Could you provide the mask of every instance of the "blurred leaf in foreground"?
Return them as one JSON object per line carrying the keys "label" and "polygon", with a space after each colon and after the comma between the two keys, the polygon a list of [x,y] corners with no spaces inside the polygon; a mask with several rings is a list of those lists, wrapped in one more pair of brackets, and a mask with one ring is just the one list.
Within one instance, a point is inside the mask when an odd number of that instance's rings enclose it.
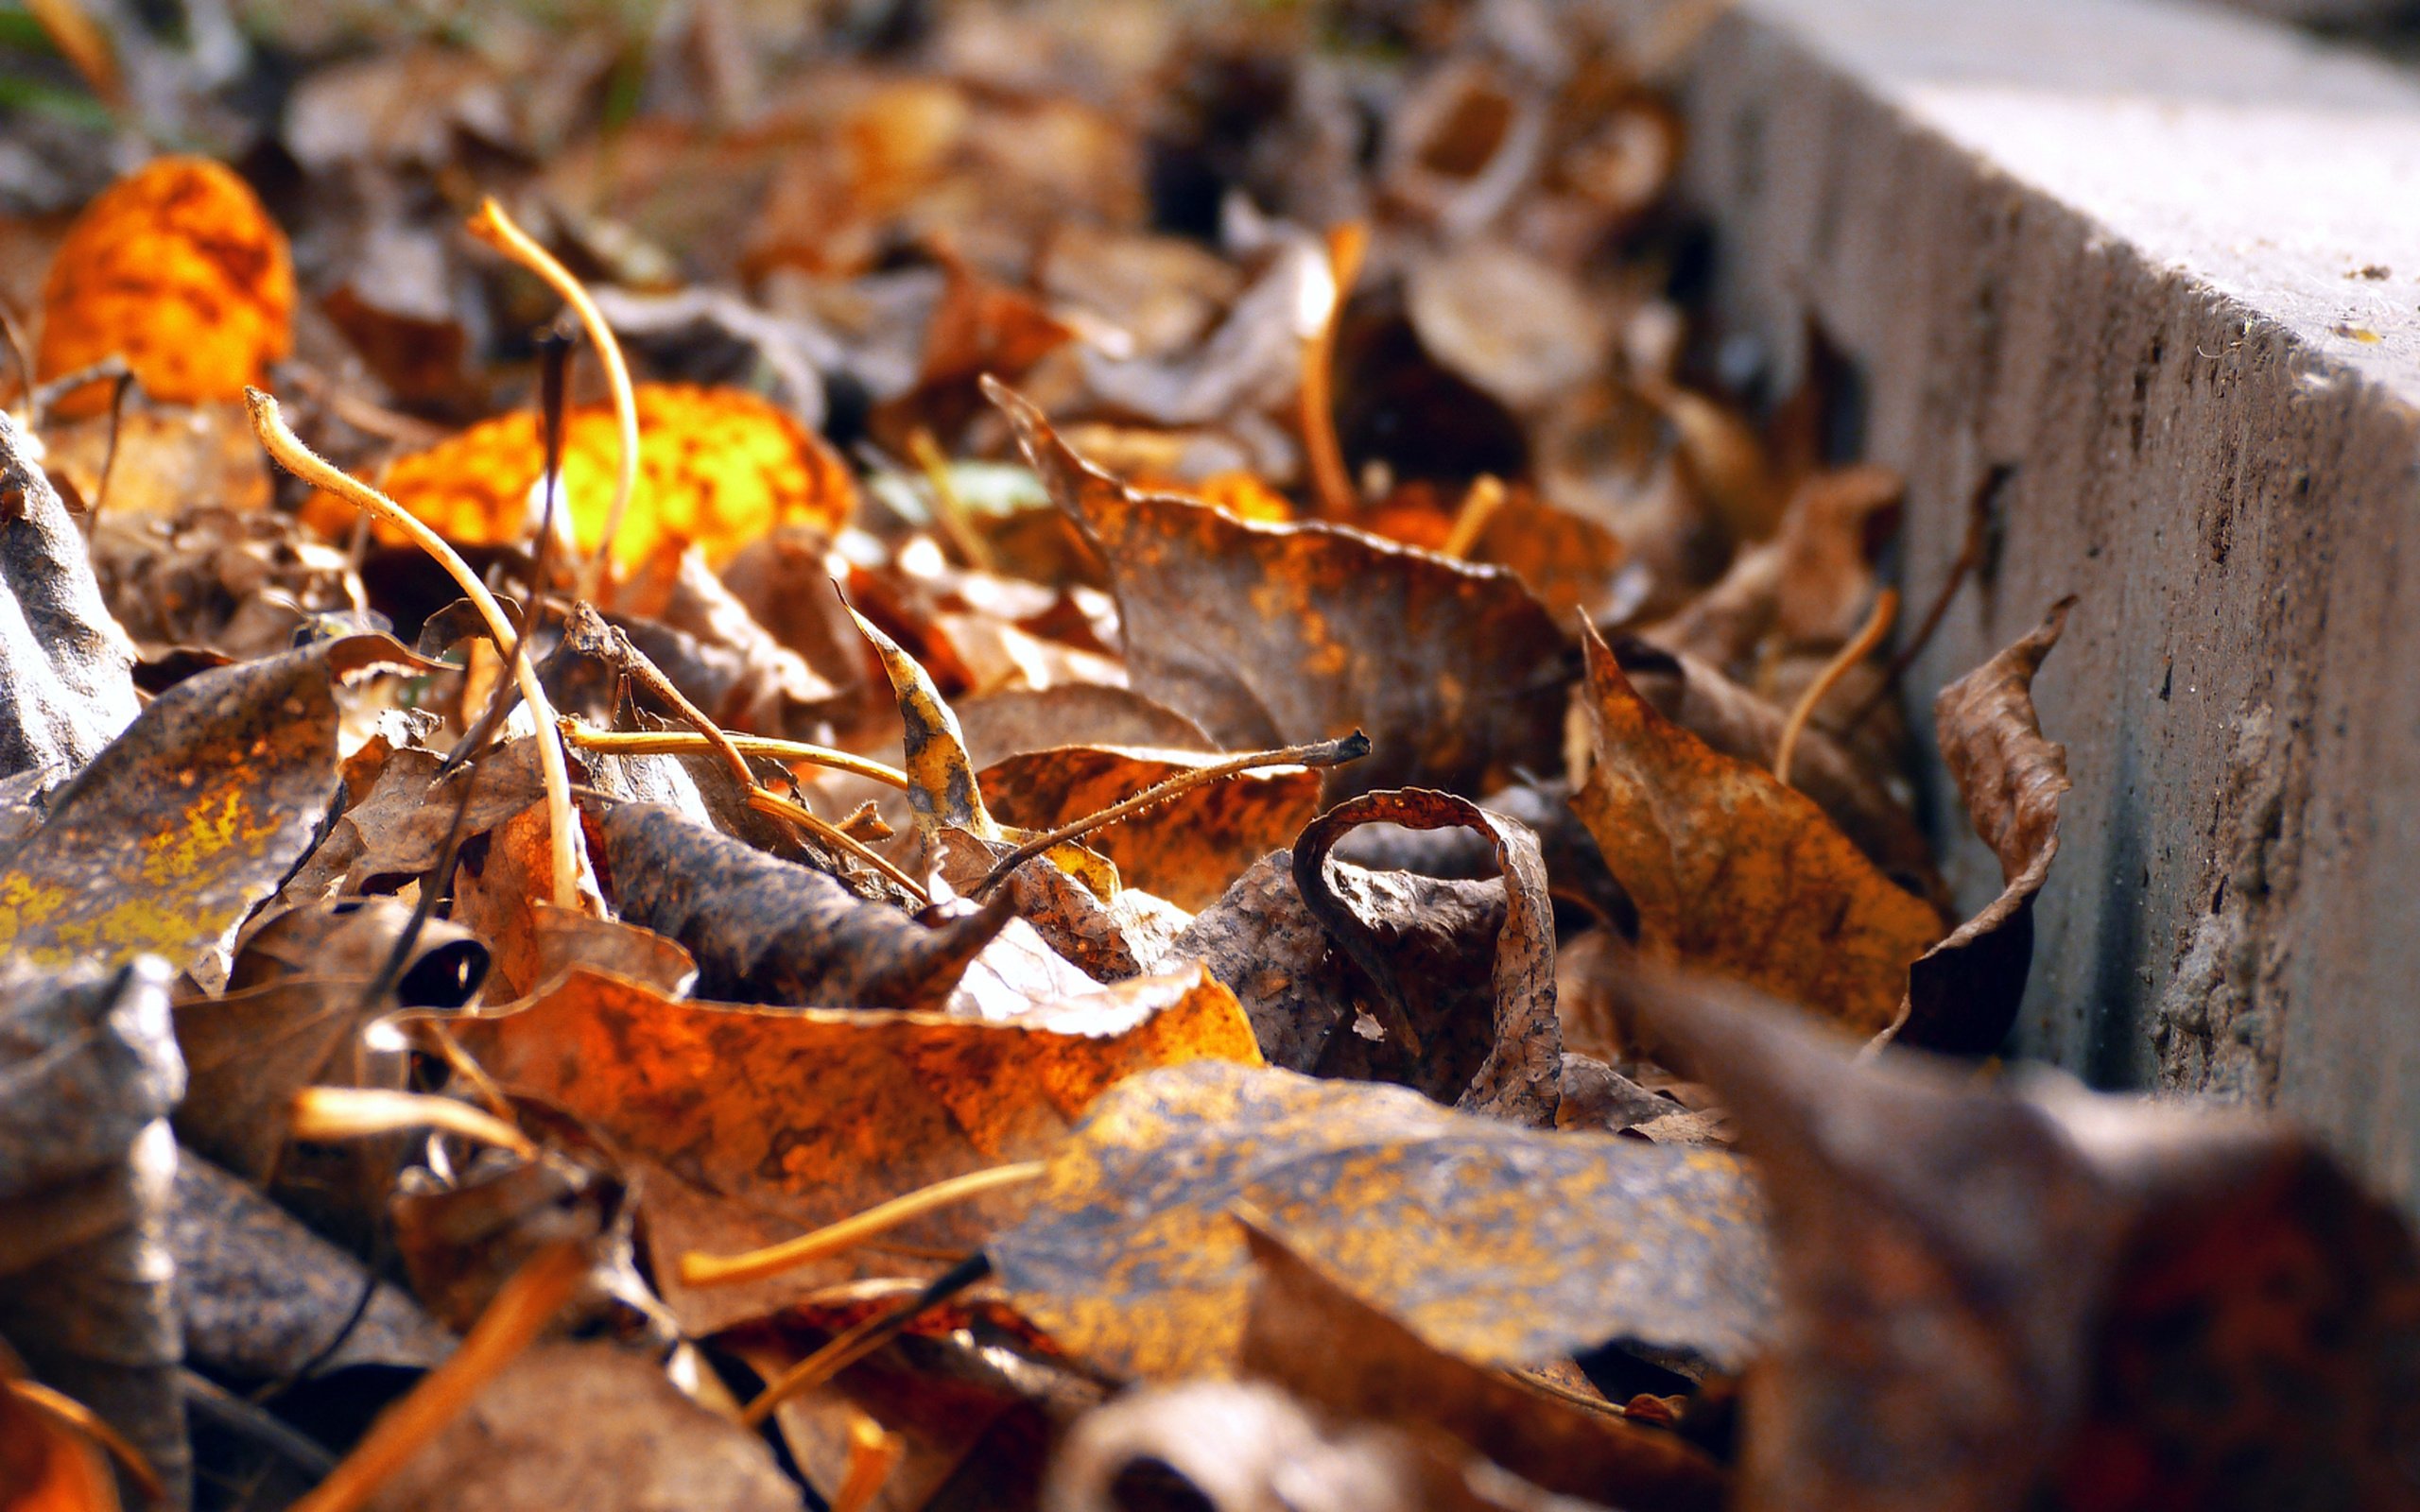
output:
{"label": "blurred leaf in foreground", "polygon": [[1284,1072],[1207,1062],[1137,1075],[1106,1096],[1056,1158],[1023,1223],[994,1240],[989,1251],[1011,1298],[1065,1349],[1116,1374],[1158,1379],[1226,1368],[1243,1331],[1252,1263],[1228,1210],[1240,1201],[1260,1211],[1270,1230],[1363,1301],[1395,1317],[1431,1346],[1481,1364],[1528,1365],[1610,1341],[1634,1341],[1736,1367],[1756,1348],[1770,1301],[1758,1199],[1742,1165],[1724,1152],[1669,1148],[1611,1136],[1537,1131],[1449,1111],[1405,1089],[1315,1080]]}
{"label": "blurred leaf in foreground", "polygon": [[2420,1262],[2406,1226],[2303,1134],[2256,1114],[2095,1095],[2050,1072],[2017,1086],[1970,1084],[1943,1064],[1910,1052],[1859,1066],[1850,1041],[1744,988],[1672,977],[1644,967],[1633,977],[1636,1012],[1658,1045],[1728,1099],[1743,1144],[1768,1177],[1781,1304],[1765,1363],[1748,1378],[1740,1512],[1913,1512],[1943,1507],[2123,1512],[2187,1506],[2420,1506],[2411,1446],[2420,1440]]}

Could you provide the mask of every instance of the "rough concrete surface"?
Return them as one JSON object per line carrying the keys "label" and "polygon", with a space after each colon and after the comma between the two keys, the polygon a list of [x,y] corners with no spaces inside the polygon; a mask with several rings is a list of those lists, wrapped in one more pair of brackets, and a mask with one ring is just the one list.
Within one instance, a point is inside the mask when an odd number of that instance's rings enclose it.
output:
{"label": "rough concrete surface", "polygon": [[[1807,315],[1862,374],[1866,453],[1909,475],[1908,602],[1930,603],[1980,507],[1990,549],[1910,679],[1911,712],[2072,591],[2083,598],[2037,688],[2046,730],[2067,745],[2074,777],[2018,1043],[2105,1085],[2166,1087],[2278,1101],[2420,1209],[2420,582],[2403,558],[2420,532],[2420,78],[2221,9],[2153,0],[1744,0],[1706,36],[1690,72],[1688,191],[1720,223],[1718,301],[1729,323],[1772,340],[1786,378]],[[1953,812],[1954,882],[1977,904],[1998,890],[1998,871]]]}

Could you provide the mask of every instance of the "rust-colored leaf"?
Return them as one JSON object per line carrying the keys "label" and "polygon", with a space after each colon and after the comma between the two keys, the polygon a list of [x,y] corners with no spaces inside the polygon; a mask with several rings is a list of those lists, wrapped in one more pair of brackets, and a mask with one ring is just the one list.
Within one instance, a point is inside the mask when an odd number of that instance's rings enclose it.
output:
{"label": "rust-colored leaf", "polygon": [[403,659],[404,648],[382,635],[347,638],[197,675],[156,699],[54,799],[48,820],[0,863],[0,947],[34,962],[125,962],[149,952],[182,967],[220,946],[250,908],[271,893],[313,838],[337,785],[337,681],[349,672]]}
{"label": "rust-colored leaf", "polygon": [[[1807,796],[1875,865],[1908,888],[1944,905],[1949,900],[1933,866],[1931,845],[1910,812],[1862,756],[1814,723],[1803,729],[1793,757],[1789,785]],[[1634,688],[1662,713],[1723,755],[1770,771],[1789,712],[1724,676],[1720,670],[1691,654],[1671,652],[1647,641],[1624,638],[1610,643],[1615,659]]]}
{"label": "rust-colored leaf", "polygon": [[[1194,911],[1210,905],[1255,861],[1285,845],[1317,812],[1320,777],[1308,767],[1288,766],[1249,771],[1195,789],[1140,815],[1088,834],[1085,843],[1115,864],[1121,880]],[[1089,746],[1063,746],[1011,756],[979,773],[980,787],[1001,820],[1040,833],[1103,810],[1157,783],[1219,762],[1217,754]]]}
{"label": "rust-colored leaf", "polygon": [[2013,1024],[2024,991],[2032,952],[2032,905],[2058,850],[2059,800],[2070,788],[2064,747],[2044,738],[2031,696],[2031,681],[2058,639],[2074,597],[2055,604],[2036,628],[1937,696],[1935,714],[1940,747],[1977,832],[1991,846],[2002,867],[2004,891],[1911,965],[1897,1042],[1952,1053],[1987,1054],[1996,1049]]}
{"label": "rust-colored leaf", "polygon": [[[45,381],[81,371],[112,356],[122,356],[148,395],[180,404],[240,399],[247,385],[267,385],[269,366],[290,350],[295,284],[285,238],[244,180],[220,163],[188,156],[158,159],[112,186],[85,208],[54,256],[43,292],[37,370]],[[58,406],[66,415],[97,413],[108,404],[108,385],[95,382],[72,391]]]}
{"label": "rust-colored leaf", "polygon": [[992,1022],[931,1014],[759,1009],[671,1001],[634,983],[581,972],[527,1009],[469,1031],[496,1075],[593,1120],[648,1171],[643,1198],[659,1282],[685,1326],[701,1332],[762,1314],[820,1285],[866,1276],[933,1275],[1023,1212],[1030,1187],[922,1218],[859,1255],[840,1256],[777,1279],[710,1291],[681,1286],[676,1263],[686,1250],[738,1251],[819,1227],[939,1179],[1047,1152],[1102,1091],[1139,1070],[1205,1058],[1257,1064],[1260,1057],[1234,995],[1197,968]]}
{"label": "rust-colored leaf", "polygon": [[1553,1126],[1560,1095],[1562,1040],[1556,1010],[1553,921],[1545,866],[1535,835],[1525,827],[1448,794],[1416,789],[1368,793],[1340,804],[1305,828],[1292,850],[1295,887],[1314,916],[1393,1005],[1397,1029],[1409,1024],[1409,1000],[1377,935],[1330,889],[1326,868],[1329,852],[1341,837],[1362,824],[1383,821],[1417,831],[1463,826],[1478,831],[1494,845],[1507,902],[1494,962],[1491,1045],[1485,1059],[1457,1100],[1458,1108],[1538,1126]]}
{"label": "rust-colored leaf", "polygon": [[1269,1381],[1334,1417],[1438,1433],[1548,1490],[1637,1512],[1711,1512],[1724,1503],[1724,1475],[1710,1458],[1668,1433],[1637,1427],[1607,1409],[1590,1410],[1438,1350],[1246,1218],[1247,1242],[1255,1271],[1238,1365],[1244,1374]]}
{"label": "rust-colored leaf", "polygon": [[1587,782],[1572,800],[1638,911],[1641,945],[1651,954],[1732,975],[1872,1034],[1892,1022],[1904,994],[1908,968],[1943,932],[1932,906],[1893,885],[1835,828],[1812,800],[1774,781],[1770,773],[1718,752],[1656,712],[1634,689],[1605,644],[1591,631],[1586,640],[1588,708],[1593,727],[1593,758]]}
{"label": "rust-colored leaf", "polygon": [[1611,1340],[1634,1341],[1737,1366],[1755,1348],[1767,1302],[1766,1263],[1755,1197],[1742,1167],[1729,1155],[1577,1132],[1550,1133],[1451,1112],[1405,1089],[1316,1080],[1279,1071],[1205,1062],[1136,1076],[1103,1099],[1052,1163],[1025,1221],[988,1246],[1011,1298],[1064,1348],[1118,1375],[1163,1378],[1222,1368],[1241,1338],[1252,1265],[1229,1208],[1248,1202],[1281,1239],[1363,1301],[1397,1318],[1430,1346],[1481,1364],[1527,1365]]}
{"label": "rust-colored leaf", "polygon": [[[627,570],[669,545],[694,544],[717,564],[782,526],[803,524],[836,533],[855,510],[855,487],[846,467],[821,438],[769,403],[744,390],[648,383],[634,390],[642,444],[638,482],[614,546],[614,559]],[[539,518],[534,494],[545,463],[539,416],[523,410],[484,421],[428,449],[396,459],[382,481],[386,491],[414,516],[458,544],[506,544],[527,540]],[[565,418],[561,507],[568,511],[575,541],[583,552],[593,550],[602,536],[612,498],[619,442],[611,407],[593,404],[573,408]],[[350,507],[320,496],[305,513],[325,533],[341,538],[354,517]],[[401,534],[381,524],[378,539],[399,544]]]}
{"label": "rust-colored leaf", "polygon": [[1463,565],[1330,524],[1254,525],[1192,501],[1136,492],[1078,456],[1022,397],[996,384],[991,389],[1059,506],[1079,522],[1109,565],[1121,610],[1129,669],[1136,689],[1192,716],[1230,749],[1268,748],[1368,731],[1373,756],[1326,778],[1330,799],[1409,782],[1476,794],[1497,784],[1517,765],[1550,769],[1560,749],[1564,639],[1545,609],[1508,571]]}

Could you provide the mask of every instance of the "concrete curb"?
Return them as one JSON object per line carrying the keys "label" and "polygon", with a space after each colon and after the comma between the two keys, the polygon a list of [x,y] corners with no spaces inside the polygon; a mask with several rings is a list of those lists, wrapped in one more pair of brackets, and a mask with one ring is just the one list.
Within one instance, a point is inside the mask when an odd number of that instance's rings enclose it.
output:
{"label": "concrete curb", "polygon": [[[2241,16],[2151,0],[1745,0],[1706,37],[1685,87],[1693,137],[1684,184],[1721,225],[1718,304],[1727,321],[1777,342],[1787,370],[1806,317],[1857,363],[1866,387],[1866,451],[1910,477],[1909,602],[1928,604],[1959,552],[1973,507],[1988,510],[1991,550],[1910,680],[1918,699],[2026,629],[2064,593],[2083,599],[2037,689],[2047,732],[2068,745],[2074,779],[2018,1041],[2103,1085],[2165,1087],[2274,1101],[2314,1124],[2409,1204],[2420,1197],[2420,579],[2404,570],[2405,536],[2420,562],[2420,80]],[[1953,814],[1953,882],[1972,903],[1997,891],[1997,869]]]}

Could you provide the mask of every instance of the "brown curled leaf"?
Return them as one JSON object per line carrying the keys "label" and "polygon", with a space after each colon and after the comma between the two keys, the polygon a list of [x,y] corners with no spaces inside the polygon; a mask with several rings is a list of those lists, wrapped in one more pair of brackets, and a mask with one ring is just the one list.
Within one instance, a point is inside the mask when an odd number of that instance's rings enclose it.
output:
{"label": "brown curled leaf", "polygon": [[849,615],[878,655],[891,682],[904,728],[904,766],[909,780],[908,799],[928,842],[937,828],[947,825],[993,841],[1004,838],[985,808],[984,799],[956,717],[925,668],[890,637],[852,608]]}
{"label": "brown curled leaf", "polygon": [[1101,1091],[1138,1070],[1206,1057],[1257,1063],[1259,1057],[1234,996],[1199,968],[1131,982],[1001,1021],[832,1009],[786,1010],[674,1002],[640,985],[581,971],[527,1009],[465,1030],[476,1054],[498,1077],[591,1120],[646,1171],[643,1202],[659,1280],[685,1328],[701,1332],[766,1313],[819,1286],[871,1276],[934,1275],[1023,1211],[1031,1187],[923,1217],[873,1246],[758,1282],[698,1291],[678,1284],[678,1257],[689,1250],[731,1253],[795,1236],[941,1179],[1046,1153]]}
{"label": "brown curled leaf", "polygon": [[1255,1272],[1238,1365],[1243,1374],[1270,1382],[1335,1418],[1437,1433],[1547,1490],[1636,1512],[1712,1512],[1723,1504],[1725,1476],[1712,1459],[1670,1434],[1635,1426],[1609,1410],[1589,1410],[1438,1350],[1381,1311],[1367,1304],[1278,1238],[1241,1217]]}
{"label": "brown curled leaf", "polygon": [[2411,1506],[2408,1447],[2420,1434],[2420,1261],[2404,1220],[2358,1188],[2327,1153],[2290,1125],[2245,1111],[2095,1094],[2054,1074],[1987,1083],[1920,1054],[1859,1062],[1851,1040],[1747,989],[1641,968],[1631,979],[1634,1009],[1666,1056],[1710,1083],[1736,1114],[1742,1148],[1759,1163],[1772,1209],[1780,1304],[1764,1366],[1749,1377],[1737,1505],[1744,1512],[1804,1508],[2082,1512],[2277,1503],[2325,1484],[2332,1505]]}
{"label": "brown curled leaf", "polygon": [[[192,156],[159,158],[114,184],[85,207],[55,254],[44,289],[37,369],[44,381],[75,373],[121,355],[150,398],[179,404],[240,399],[247,385],[267,385],[269,365],[288,354],[296,287],[285,238],[243,180],[222,164]],[[96,381],[71,391],[57,407],[64,415],[96,414],[108,403],[108,385]]]}
{"label": "brown curled leaf", "polygon": [[[1284,846],[1317,813],[1320,775],[1307,767],[1288,766],[1243,772],[1199,788],[1086,836],[1086,844],[1116,864],[1121,880],[1194,911],[1207,906],[1260,857]],[[1219,763],[1219,755],[1188,751],[1065,745],[1010,757],[984,768],[980,787],[1002,821],[1043,832],[1106,809],[1164,781]]]}
{"label": "brown curled leaf", "polygon": [[1562,1040],[1556,1011],[1554,928],[1546,870],[1535,835],[1528,828],[1447,793],[1412,789],[1369,793],[1338,805],[1305,827],[1292,850],[1293,880],[1305,905],[1391,1003],[1399,1025],[1409,1025],[1409,1008],[1375,933],[1331,891],[1326,871],[1328,853],[1341,837],[1362,824],[1386,821],[1416,831],[1466,826],[1487,836],[1495,848],[1508,903],[1493,969],[1494,1005],[1493,1049],[1455,1105],[1460,1109],[1538,1126],[1553,1126],[1560,1095]]}
{"label": "brown curled leaf", "polygon": [[405,647],[384,636],[354,636],[199,674],[159,696],[53,800],[47,821],[0,863],[0,949],[41,964],[90,960],[117,965],[150,952],[182,968],[217,950],[251,907],[272,892],[312,840],[337,786],[337,683],[350,670],[409,662]]}
{"label": "brown curled leaf", "polygon": [[1720,753],[1656,712],[1635,690],[1602,640],[1590,630],[1585,642],[1594,756],[1586,783],[1572,800],[1638,912],[1641,946],[1651,955],[1734,976],[1870,1034],[1892,1022],[1905,990],[1908,968],[1943,932],[1934,908],[1893,884],[1806,798],[1757,767]]}
{"label": "brown curled leaf", "polygon": [[896,908],[860,900],[824,873],[772,857],[660,804],[617,804],[603,820],[606,855],[623,918],[683,945],[698,961],[700,993],[735,1001],[845,1006],[940,1008],[970,962],[1012,916],[1005,901],[933,927],[919,924]]}
{"label": "brown curled leaf", "polygon": [[1054,500],[1081,525],[1109,566],[1121,611],[1129,667],[1135,689],[1193,717],[1228,749],[1268,748],[1369,731],[1374,755],[1325,779],[1329,799],[1408,782],[1475,794],[1501,784],[1517,766],[1547,771],[1557,763],[1564,699],[1563,637],[1549,614],[1509,571],[1461,564],[1339,526],[1250,524],[1204,504],[1135,491],[1077,455],[1025,399],[996,383],[986,389],[1006,413]]}
{"label": "brown curled leaf", "polygon": [[2029,973],[2033,943],[2032,905],[2057,852],[2060,799],[2070,789],[2064,747],[2044,738],[2031,696],[2032,679],[2059,637],[2075,597],[2057,602],[2033,630],[1945,689],[1935,699],[1939,746],[1976,830],[2001,862],[2003,893],[1910,965],[1901,1021],[1892,1031],[1896,1042],[1955,1054],[1984,1055],[1996,1050],[2015,1020]]}
{"label": "brown curled leaf", "polygon": [[1271,1231],[1363,1301],[1396,1318],[1432,1347],[1483,1365],[1528,1365],[1616,1339],[1736,1366],[1753,1353],[1764,1325],[1768,1281],[1757,1198],[1742,1166],[1725,1152],[1668,1148],[1608,1135],[1531,1129],[1452,1112],[1406,1089],[1307,1078],[1280,1071],[1202,1061],[1134,1076],[1107,1094],[1053,1160],[1026,1219],[987,1249],[1012,1301],[1066,1350],[1117,1375],[1161,1379],[1225,1368],[1241,1339],[1252,1265],[1230,1209],[1248,1202]]}

